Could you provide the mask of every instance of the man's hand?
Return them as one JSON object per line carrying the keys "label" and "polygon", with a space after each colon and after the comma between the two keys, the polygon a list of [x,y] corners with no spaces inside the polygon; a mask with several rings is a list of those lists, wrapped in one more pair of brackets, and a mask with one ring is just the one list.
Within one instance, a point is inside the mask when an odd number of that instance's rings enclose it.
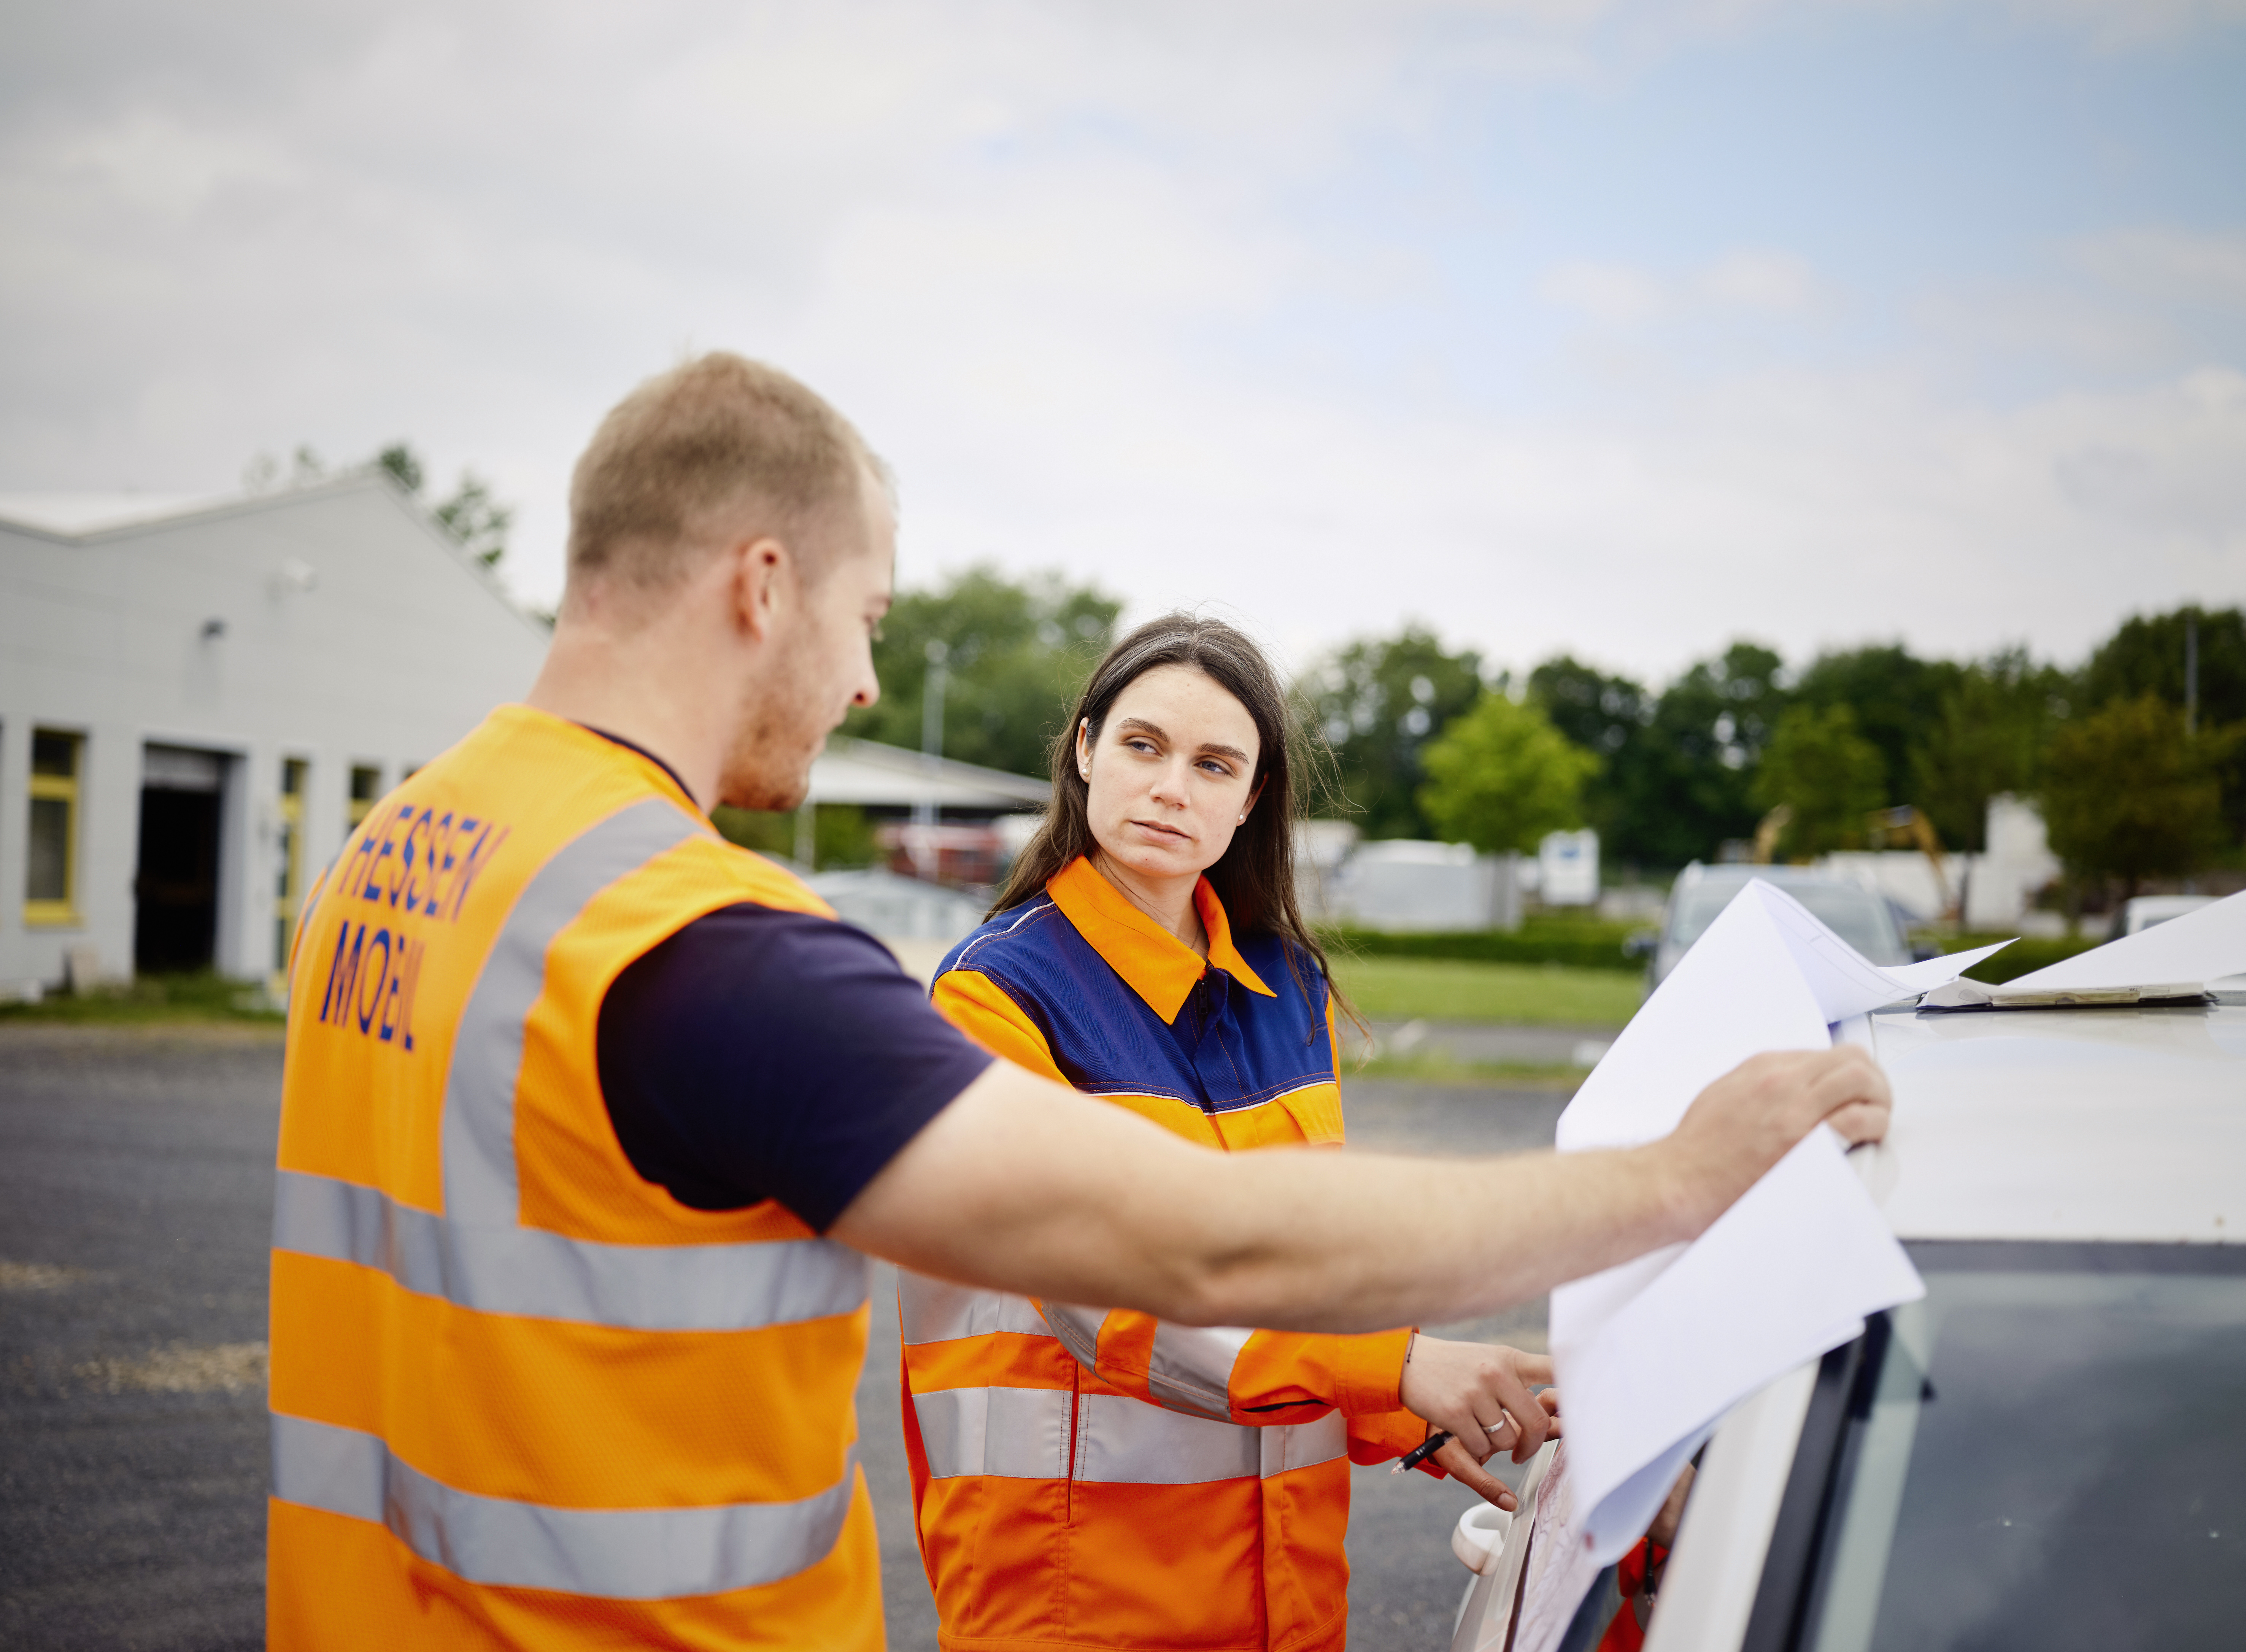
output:
{"label": "man's hand", "polygon": [[1709,1224],[1821,1121],[1852,1144],[1882,1139],[1889,1125],[1893,1097],[1885,1076],[1864,1048],[1845,1045],[1814,1052],[1770,1052],[1753,1057],[1702,1091],[1664,1146],[1679,1175],[1684,1215],[1694,1234]]}
{"label": "man's hand", "polygon": [[1399,1390],[1405,1407],[1435,1428],[1449,1432],[1453,1438],[1436,1453],[1433,1460],[1487,1500],[1508,1510],[1516,1506],[1511,1492],[1480,1465],[1497,1451],[1509,1451],[1515,1463],[1528,1461],[1547,1439],[1559,1435],[1558,1396],[1550,1388],[1532,1395],[1530,1384],[1550,1384],[1554,1374],[1550,1359],[1503,1346],[1440,1340],[1421,1336],[1413,1339]]}

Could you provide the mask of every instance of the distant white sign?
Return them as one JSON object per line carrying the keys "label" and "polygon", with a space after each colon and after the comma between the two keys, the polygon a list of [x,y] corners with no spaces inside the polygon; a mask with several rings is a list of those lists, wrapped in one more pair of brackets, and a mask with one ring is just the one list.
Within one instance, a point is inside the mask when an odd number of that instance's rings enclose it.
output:
{"label": "distant white sign", "polygon": [[1538,852],[1540,898],[1546,906],[1595,906],[1600,894],[1599,838],[1596,830],[1586,830],[1549,833],[1541,841]]}

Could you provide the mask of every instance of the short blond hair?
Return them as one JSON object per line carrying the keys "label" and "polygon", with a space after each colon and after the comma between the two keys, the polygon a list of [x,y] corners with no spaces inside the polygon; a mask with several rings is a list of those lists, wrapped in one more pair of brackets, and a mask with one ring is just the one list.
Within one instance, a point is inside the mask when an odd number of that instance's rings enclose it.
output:
{"label": "short blond hair", "polygon": [[785,372],[735,354],[719,351],[702,355],[640,384],[606,416],[574,469],[567,568],[571,584],[594,577],[617,578],[651,594],[670,587],[685,572],[692,541],[710,531],[723,514],[743,508],[769,517],[754,526],[787,541],[814,577],[822,570],[806,528],[816,517],[861,500],[868,472],[879,477],[882,468],[853,426],[822,398]]}

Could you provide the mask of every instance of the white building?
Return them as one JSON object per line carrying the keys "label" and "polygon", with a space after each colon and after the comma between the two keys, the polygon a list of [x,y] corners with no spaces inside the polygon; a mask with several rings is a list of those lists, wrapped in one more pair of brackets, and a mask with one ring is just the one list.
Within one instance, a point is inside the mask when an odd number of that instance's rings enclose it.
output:
{"label": "white building", "polygon": [[1438,931],[1518,928],[1521,923],[1522,860],[1520,855],[1481,856],[1470,845],[1384,839],[1361,844],[1344,861],[1330,884],[1330,911],[1345,921],[1368,928],[1399,931]]}
{"label": "white building", "polygon": [[510,602],[496,581],[385,476],[362,474],[274,495],[201,501],[0,495],[0,996],[82,977],[211,965],[235,978],[265,978],[279,963],[296,900],[357,819],[383,792],[467,732],[493,705],[523,696],[544,654],[546,632]]}

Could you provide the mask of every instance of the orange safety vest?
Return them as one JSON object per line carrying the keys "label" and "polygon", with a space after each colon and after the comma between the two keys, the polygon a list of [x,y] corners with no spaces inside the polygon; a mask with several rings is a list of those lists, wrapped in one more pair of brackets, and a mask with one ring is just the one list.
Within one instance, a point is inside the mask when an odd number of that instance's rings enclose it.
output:
{"label": "orange safety vest", "polygon": [[[1174,1325],[1136,1312],[1088,1309],[953,1285],[901,1274],[905,1428],[922,1553],[938,1605],[943,1646],[965,1649],[1126,1647],[1297,1649],[1341,1646],[1345,1635],[1350,1461],[1386,1461],[1421,1442],[1426,1424],[1399,1408],[1398,1390],[1409,1330],[1342,1337]],[[1189,1139],[1222,1150],[1342,1139],[1331,1010],[1312,965],[1306,1003],[1276,936],[1236,945],[1220,901],[1204,880],[1196,896],[1209,942],[1208,965],[1079,860],[1052,880],[1045,896],[993,919],[949,957],[932,993],[937,1008],[996,1054],[1150,1118]],[[1190,1056],[1170,1030],[1191,1000],[1202,1032]]]}
{"label": "orange safety vest", "polygon": [[880,1648],[882,1634],[875,1528],[857,1455],[854,1397],[868,1331],[865,1261],[770,1201],[732,1213],[689,1209],[638,1175],[617,1143],[596,1078],[596,1015],[608,986],[626,965],[696,918],[739,901],[833,915],[791,875],[722,840],[662,766],[568,722],[510,705],[384,799],[307,904],[292,963],[271,1283],[268,1639],[278,1652],[303,1648]]}

